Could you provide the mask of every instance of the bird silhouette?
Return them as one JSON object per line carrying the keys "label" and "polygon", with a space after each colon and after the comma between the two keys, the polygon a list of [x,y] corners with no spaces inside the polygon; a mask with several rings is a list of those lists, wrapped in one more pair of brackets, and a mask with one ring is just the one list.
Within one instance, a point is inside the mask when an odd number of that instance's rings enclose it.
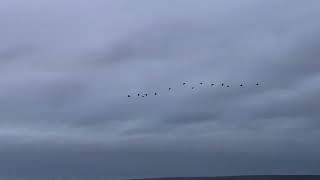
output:
{"label": "bird silhouette", "polygon": [[[148,95],[152,96],[153,95],[155,96],[160,95],[156,92],[152,93],[149,93],[151,94],[145,93],[139,93],[136,95],[143,98],[148,96]],[[232,85],[227,84],[225,83],[221,83],[222,88],[223,87],[227,87],[228,88],[232,86]],[[241,87],[243,87],[247,84],[242,83],[238,85]],[[129,94],[126,96],[129,98],[134,96],[135,95]],[[262,84],[258,82],[255,83],[256,86],[260,86]],[[182,82],[183,87],[184,86],[187,85],[187,82]],[[217,85],[219,85],[219,83],[217,84],[213,83],[209,84],[212,86]],[[174,89],[170,87],[169,86],[168,90],[173,92],[172,90]],[[190,88],[193,90],[197,87],[193,86]],[[206,83],[201,82],[198,84],[203,85]]]}

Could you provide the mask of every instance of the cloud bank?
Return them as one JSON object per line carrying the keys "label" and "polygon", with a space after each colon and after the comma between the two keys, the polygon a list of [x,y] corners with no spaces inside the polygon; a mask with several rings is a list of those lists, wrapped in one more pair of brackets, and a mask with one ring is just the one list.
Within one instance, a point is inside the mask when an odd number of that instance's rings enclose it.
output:
{"label": "cloud bank", "polygon": [[[303,1],[264,1],[260,0],[230,1],[181,1],[120,1],[48,1],[33,0],[26,2],[4,0],[0,8],[0,125],[0,175],[7,176],[17,175],[26,177],[41,176],[87,176],[120,178],[128,177],[181,176],[198,176],[252,174],[319,174],[317,153],[320,149],[318,140],[320,124],[318,108],[320,104],[319,67],[320,25],[318,21],[320,2],[313,0]],[[212,83],[245,84],[245,88],[233,86],[229,89],[218,87],[199,87],[198,82]],[[144,98],[127,98],[127,94],[136,94],[140,92],[158,92],[160,96]],[[188,81],[188,89],[182,87],[180,83]],[[263,86],[255,87],[255,82],[261,82]],[[191,84],[197,87],[193,92],[190,88]],[[174,92],[168,92],[167,87],[172,87]]]}

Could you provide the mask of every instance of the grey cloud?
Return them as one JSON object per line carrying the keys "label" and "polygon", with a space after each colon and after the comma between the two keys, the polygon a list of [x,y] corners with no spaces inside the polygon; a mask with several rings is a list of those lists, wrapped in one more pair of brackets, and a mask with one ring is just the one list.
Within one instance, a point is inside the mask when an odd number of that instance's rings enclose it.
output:
{"label": "grey cloud", "polygon": [[190,112],[181,112],[181,114],[177,115],[169,116],[167,122],[168,123],[186,124],[191,123],[199,123],[209,121],[214,121],[215,117],[217,117],[217,113],[207,112],[203,112],[199,111],[194,113]]}
{"label": "grey cloud", "polygon": [[[0,30],[1,45],[0,50],[0,160],[0,175],[43,176],[106,176],[115,179],[123,177],[230,175],[241,174],[261,174],[320,173],[317,167],[319,146],[317,142],[319,135],[318,91],[319,69],[318,57],[320,25],[317,21],[319,1],[232,1],[139,1],[135,2],[73,1],[40,1],[34,0],[27,3],[4,1],[0,11],[0,23],[6,26]],[[149,93],[158,92],[159,96],[137,97],[137,93]],[[222,82],[229,84],[230,88],[219,86]],[[198,82],[205,82],[202,88]],[[188,85],[181,86],[186,80]],[[36,3],[41,8],[34,8]],[[259,81],[261,86],[254,86]],[[168,87],[174,88],[169,93]],[[217,84],[211,88],[210,83]],[[25,47],[20,44],[31,44]],[[195,91],[190,88],[196,86]]]}
{"label": "grey cloud", "polygon": [[30,53],[31,50],[30,49],[26,49],[22,47],[15,47],[13,48],[1,49],[0,53],[0,57],[2,61],[2,62],[8,60],[16,59],[16,58],[25,56],[27,54],[25,53]]}

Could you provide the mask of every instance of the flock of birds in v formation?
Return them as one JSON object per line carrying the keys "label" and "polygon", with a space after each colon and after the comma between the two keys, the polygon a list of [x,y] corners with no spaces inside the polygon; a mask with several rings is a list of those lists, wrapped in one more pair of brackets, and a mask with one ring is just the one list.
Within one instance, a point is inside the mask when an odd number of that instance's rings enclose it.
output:
{"label": "flock of birds in v formation", "polygon": [[[138,93],[137,95],[138,97],[142,97],[143,98],[149,96],[147,95],[152,95],[156,96],[159,95],[158,92],[154,92],[153,94],[143,93]],[[228,88],[232,86],[228,85],[227,85],[224,83],[219,84],[223,87],[227,87]],[[182,86],[186,86],[188,84],[185,82],[181,84],[184,85]],[[174,90],[172,88],[168,88],[168,91]],[[214,86],[216,84],[211,83],[213,84],[210,84],[210,86]],[[241,87],[242,87],[245,85],[243,84],[238,85]],[[254,85],[258,86],[261,84],[257,83]],[[195,89],[195,86],[192,86],[191,89]],[[129,98],[133,96],[129,94],[128,97]],[[205,84],[201,82],[201,83],[198,84],[203,85]]]}

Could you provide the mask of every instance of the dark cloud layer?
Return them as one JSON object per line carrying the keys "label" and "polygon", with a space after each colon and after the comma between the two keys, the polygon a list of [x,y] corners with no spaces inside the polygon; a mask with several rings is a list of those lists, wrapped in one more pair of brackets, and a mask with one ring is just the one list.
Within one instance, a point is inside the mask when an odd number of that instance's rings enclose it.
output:
{"label": "dark cloud layer", "polygon": [[[319,69],[320,25],[318,21],[320,4],[317,0],[300,1],[294,0],[272,1],[252,0],[208,1],[177,0],[120,2],[95,0],[45,1],[34,0],[23,2],[5,0],[0,7],[0,130],[0,176],[39,177],[104,177],[112,179],[133,177],[174,176],[200,176],[256,174],[319,174],[319,123]],[[134,96],[140,92],[156,93],[160,95],[146,98],[127,98],[128,93]],[[210,83],[223,83],[230,84],[231,88],[209,87]],[[207,84],[200,88],[199,81]],[[261,82],[261,86],[255,86],[255,82]],[[188,82],[184,88],[181,82]],[[246,87],[239,87],[242,82]],[[170,93],[168,87],[174,88]]]}

